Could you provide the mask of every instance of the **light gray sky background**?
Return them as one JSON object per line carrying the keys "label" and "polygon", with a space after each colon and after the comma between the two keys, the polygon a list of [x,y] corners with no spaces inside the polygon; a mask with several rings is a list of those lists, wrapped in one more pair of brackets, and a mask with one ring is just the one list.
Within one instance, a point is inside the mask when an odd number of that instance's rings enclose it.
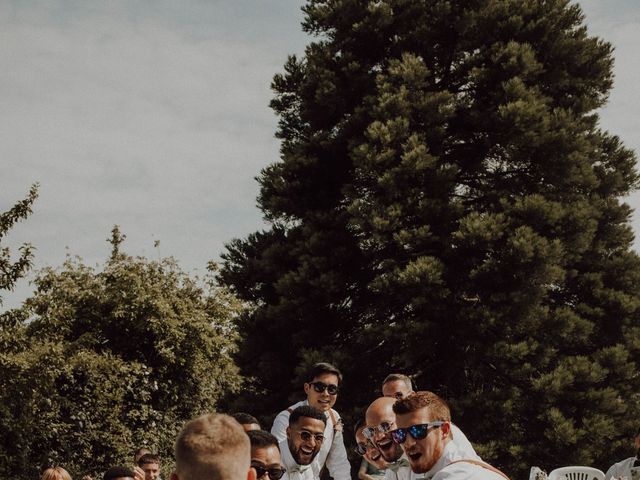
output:
{"label": "light gray sky background", "polygon": [[[208,260],[217,259],[225,242],[264,227],[255,202],[259,187],[254,178],[262,168],[278,159],[278,143],[274,136],[277,119],[267,106],[271,96],[269,85],[273,74],[280,72],[288,54],[301,52],[310,39],[300,30],[302,0],[67,0],[0,0],[0,164],[0,212],[24,197],[33,181],[41,182],[40,195],[28,220],[15,226],[3,243],[14,248],[26,241],[36,246],[35,267],[60,266],[67,254],[80,255],[88,265],[101,264],[110,252],[106,239],[115,223],[128,236],[123,249],[133,255],[174,256],[187,272],[203,274]],[[640,81],[640,3],[636,0],[582,0],[590,32],[611,42],[616,48],[616,82],[608,105],[601,113],[603,127],[621,137],[627,146],[640,152],[640,96],[637,92]],[[13,293],[3,293],[4,308],[16,306],[30,293],[29,275]],[[628,199],[636,209],[640,206],[640,195]],[[640,215],[634,217],[634,230],[640,233]]]}

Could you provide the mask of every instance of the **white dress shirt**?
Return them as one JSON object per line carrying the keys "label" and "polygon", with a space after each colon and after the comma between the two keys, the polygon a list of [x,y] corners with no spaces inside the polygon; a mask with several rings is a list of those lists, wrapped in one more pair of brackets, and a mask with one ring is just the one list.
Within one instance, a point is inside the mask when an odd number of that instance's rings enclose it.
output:
{"label": "white dress shirt", "polygon": [[466,436],[455,424],[451,423],[452,441],[456,445],[463,456],[463,458],[481,461],[481,458],[477,454],[474,448]]}
{"label": "white dress shirt", "polygon": [[295,460],[291,454],[287,440],[279,441],[282,461],[286,471],[281,480],[318,480],[318,478],[314,475],[312,467],[313,463],[308,465],[299,465]]}
{"label": "white dress shirt", "polygon": [[479,465],[463,461],[459,463],[459,460],[468,460],[464,452],[453,442],[449,441],[445,447],[441,456],[433,467],[423,475],[426,480],[506,480],[503,476],[489,469]]}
{"label": "white dress shirt", "polygon": [[638,460],[638,457],[630,457],[620,462],[616,463],[610,467],[607,471],[605,475],[605,480],[609,480],[618,478],[623,477],[627,480],[632,480],[631,469],[636,461]]}
{"label": "white dress shirt", "polygon": [[[327,419],[324,435],[325,438],[318,454],[312,465],[315,477],[319,478],[322,467],[326,464],[330,474],[334,480],[351,480],[351,467],[348,460],[342,432],[341,429],[334,431],[334,427],[331,417],[328,412],[324,412]],[[280,441],[286,440],[286,429],[289,425],[290,412],[287,410],[283,410],[276,417],[270,432]],[[304,400],[293,405],[289,408],[293,410],[299,406],[308,405],[308,401]],[[332,409],[333,415],[337,422],[340,423],[340,417],[338,413]]]}

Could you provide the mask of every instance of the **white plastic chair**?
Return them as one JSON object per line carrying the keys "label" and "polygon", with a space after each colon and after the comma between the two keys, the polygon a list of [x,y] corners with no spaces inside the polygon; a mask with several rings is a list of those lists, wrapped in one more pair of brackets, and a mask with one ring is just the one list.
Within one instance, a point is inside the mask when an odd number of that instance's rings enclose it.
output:
{"label": "white plastic chair", "polygon": [[548,480],[605,480],[605,473],[598,469],[584,466],[568,466],[555,469],[549,473]]}

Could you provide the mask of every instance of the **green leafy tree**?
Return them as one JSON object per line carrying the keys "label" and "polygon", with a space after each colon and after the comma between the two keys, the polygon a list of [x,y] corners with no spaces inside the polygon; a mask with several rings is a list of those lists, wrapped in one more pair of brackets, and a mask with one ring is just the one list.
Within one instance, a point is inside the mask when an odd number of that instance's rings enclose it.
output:
{"label": "green leafy tree", "polygon": [[3,358],[0,391],[2,410],[3,447],[0,459],[0,476],[8,478],[35,478],[39,466],[53,463],[62,464],[75,475],[87,473],[98,475],[108,467],[120,463],[128,463],[136,446],[147,445],[166,459],[165,467],[169,468],[175,437],[183,422],[197,415],[214,410],[223,393],[239,389],[239,376],[230,356],[235,350],[236,335],[232,320],[242,307],[238,301],[209,277],[201,281],[188,277],[171,258],[154,261],[127,255],[120,250],[124,237],[115,226],[111,239],[112,253],[102,269],[86,266],[78,259],[68,259],[60,269],[46,268],[38,274],[34,296],[26,301],[23,311],[25,320],[14,329],[23,337],[22,346]]}
{"label": "green leafy tree", "polygon": [[640,325],[638,321],[640,262],[631,248],[630,209],[622,200],[638,183],[634,154],[598,125],[597,109],[604,104],[612,84],[611,45],[588,35],[580,7],[565,0],[389,1],[310,0],[305,7],[304,30],[317,36],[301,60],[292,56],[274,82],[273,108],[280,116],[281,160],[262,171],[259,205],[273,227],[228,244],[222,278],[257,308],[242,318],[243,343],[238,358],[243,371],[255,373],[255,389],[272,395],[264,414],[281,409],[294,388],[295,367],[320,357],[338,362],[347,373],[341,408],[359,415],[386,373],[397,370],[415,374],[418,385],[446,396],[455,416],[484,458],[520,477],[532,465],[592,464],[604,468],[623,455],[639,412]]}
{"label": "green leafy tree", "polygon": [[[9,248],[0,246],[0,291],[13,289],[16,281],[22,277],[32,265],[33,253],[33,247],[29,244],[25,244],[20,247],[20,253],[18,258],[14,262]],[[32,206],[38,195],[38,184],[33,184],[26,198],[20,201],[7,211],[0,214],[0,243],[17,222],[26,219],[32,212]],[[2,304],[2,297],[0,297],[0,307]]]}

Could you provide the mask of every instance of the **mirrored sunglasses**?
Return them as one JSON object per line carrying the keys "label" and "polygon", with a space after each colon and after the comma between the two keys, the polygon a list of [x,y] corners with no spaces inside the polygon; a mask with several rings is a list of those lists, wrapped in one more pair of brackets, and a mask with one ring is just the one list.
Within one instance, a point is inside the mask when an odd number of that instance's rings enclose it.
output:
{"label": "mirrored sunglasses", "polygon": [[394,422],[383,422],[376,427],[367,427],[363,429],[363,434],[368,440],[372,440],[378,432],[382,434],[389,432],[394,424]]}
{"label": "mirrored sunglasses", "polygon": [[421,440],[425,438],[429,432],[430,429],[438,428],[447,422],[441,421],[428,422],[430,423],[412,425],[412,426],[405,428],[400,428],[393,430],[390,432],[392,440],[397,444],[401,444],[405,442],[408,434],[415,440]]}

